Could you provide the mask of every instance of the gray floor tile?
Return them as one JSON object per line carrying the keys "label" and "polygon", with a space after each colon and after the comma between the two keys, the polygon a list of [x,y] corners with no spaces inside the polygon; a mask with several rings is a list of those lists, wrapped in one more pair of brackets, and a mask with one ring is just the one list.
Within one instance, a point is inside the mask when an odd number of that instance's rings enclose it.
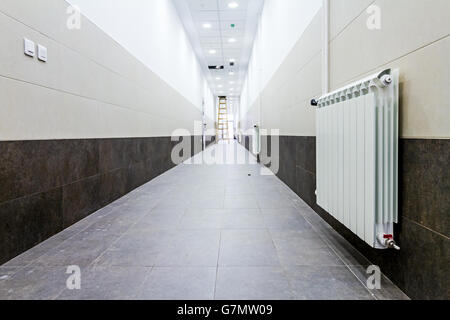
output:
{"label": "gray floor tile", "polygon": [[314,266],[300,266],[298,267],[290,267],[285,269],[287,275],[294,291],[296,299],[303,300],[373,300],[374,298],[361,282],[357,279],[351,271],[346,266],[338,267]]}
{"label": "gray floor tile", "polygon": [[196,190],[196,194],[200,194],[204,196],[210,196],[219,195],[224,196],[225,194],[225,188],[222,184],[211,187],[211,186],[201,184],[199,188]]}
{"label": "gray floor tile", "polygon": [[185,212],[185,208],[176,208],[168,209],[156,208],[146,215],[132,228],[133,230],[138,229],[176,229],[178,226]]}
{"label": "gray floor tile", "polygon": [[157,209],[184,209],[188,207],[191,200],[188,196],[184,196],[176,195],[178,196],[172,195],[170,196],[164,197],[164,198],[158,201],[155,207]]}
{"label": "gray floor tile", "polygon": [[249,213],[234,213],[228,214],[223,216],[222,221],[222,229],[265,229],[266,227],[265,222],[263,216],[259,214]]}
{"label": "gray floor tile", "polygon": [[8,267],[24,267],[36,260],[49,251],[56,248],[57,246],[61,244],[61,240],[54,243],[48,240],[31,249],[18,256],[4,264],[3,266]]}
{"label": "gray floor tile", "polygon": [[216,267],[206,268],[195,268],[189,267],[175,268],[171,268],[153,268],[136,297],[137,299],[152,300],[212,300],[214,297],[214,291],[216,276]]}
{"label": "gray floor tile", "polygon": [[277,251],[281,265],[286,266],[340,266],[345,265],[334,252],[327,248],[319,248],[301,247],[287,246],[285,247],[277,248]]}
{"label": "gray floor tile", "polygon": [[207,196],[199,196],[195,198],[190,202],[189,207],[193,209],[223,209],[224,207],[224,196],[222,195],[211,195]]}
{"label": "gray floor tile", "polygon": [[0,300],[43,300],[54,299],[66,286],[66,282],[69,275],[66,274],[67,266],[63,267],[50,267],[30,266],[21,269],[5,281],[1,282],[0,289]]}
{"label": "gray floor tile", "polygon": [[268,195],[258,195],[257,200],[258,207],[262,209],[275,209],[290,208],[294,208],[294,205],[292,201],[288,198],[282,195],[274,194],[275,193]]}
{"label": "gray floor tile", "polygon": [[12,275],[13,275],[21,269],[23,267],[8,267],[2,266],[4,267],[0,267],[0,284],[4,281],[10,279]]}
{"label": "gray floor tile", "polygon": [[120,214],[115,215],[110,215],[103,218],[94,223],[83,231],[88,232],[107,232],[107,233],[120,235],[124,233],[140,220],[137,218],[131,217],[126,214]]}
{"label": "gray floor tile", "polygon": [[224,207],[227,209],[257,209],[258,205],[255,196],[249,195],[240,195],[236,196],[225,196]]}
{"label": "gray floor tile", "polygon": [[281,264],[287,266],[314,266],[318,265],[329,266],[342,266],[344,263],[313,230],[296,231],[290,230],[270,230]]}
{"label": "gray floor tile", "polygon": [[219,267],[217,278],[215,299],[220,300],[282,300],[293,299],[294,295],[288,280],[281,268],[277,267]]}
{"label": "gray floor tile", "polygon": [[168,245],[163,248],[158,256],[155,266],[158,267],[176,267],[180,266],[211,267],[217,266],[217,262],[219,252],[220,230],[178,230],[173,236]]}
{"label": "gray floor tile", "polygon": [[270,234],[267,230],[264,229],[260,230],[223,230],[221,236],[221,243],[219,259],[219,266],[279,266],[280,264],[276,250],[271,238]]}
{"label": "gray floor tile", "polygon": [[286,229],[288,230],[278,229],[270,229],[270,233],[276,246],[279,247],[293,245],[291,246],[298,247],[323,248],[328,248],[328,244],[324,241],[322,239],[313,229],[295,230]]}
{"label": "gray floor tile", "polygon": [[261,211],[260,210],[255,208],[249,209],[244,209],[238,208],[240,209],[224,209],[223,211],[224,215],[261,215]]}
{"label": "gray floor tile", "polygon": [[59,246],[49,251],[33,262],[33,264],[44,266],[62,266],[77,265],[81,267],[87,267],[113,244],[118,238],[118,236],[114,234],[110,234],[106,232],[92,232],[88,233],[84,232],[64,242]]}
{"label": "gray floor tile", "polygon": [[297,209],[293,208],[285,208],[283,209],[261,209],[262,214],[264,218],[265,224],[269,229],[295,230],[296,231],[312,230],[311,226],[300,214]]}
{"label": "gray floor tile", "polygon": [[65,288],[56,299],[61,300],[97,300],[100,296],[102,300],[124,300],[135,299],[140,288],[145,280],[148,273],[150,272],[151,268],[111,267],[96,267],[81,270],[81,289],[70,290]]}
{"label": "gray floor tile", "polygon": [[127,252],[131,253],[136,250],[145,252],[143,259],[156,257],[160,254],[162,250],[170,246],[174,233],[178,231],[176,230],[143,229],[133,229],[123,236],[110,247],[109,250]]}
{"label": "gray floor tile", "polygon": [[323,238],[332,250],[343,260],[346,265],[351,265],[360,266],[358,265],[367,266],[373,264],[357,250],[352,246],[340,235],[333,229],[325,227],[326,228],[319,228],[318,232]]}
{"label": "gray floor tile", "polygon": [[99,257],[94,261],[93,265],[99,267],[153,267],[157,260],[160,250],[155,250],[155,248],[145,248],[134,246],[130,248],[125,250],[108,250]]}
{"label": "gray floor tile", "polygon": [[188,209],[182,218],[179,224],[179,229],[183,230],[184,229],[220,229],[222,222],[223,210],[219,209]]}
{"label": "gray floor tile", "polygon": [[236,185],[234,184],[230,186],[227,186],[225,190],[225,195],[228,196],[234,196],[241,195],[239,196],[246,195],[255,195],[255,191],[251,186],[249,183],[244,186],[240,185]]}
{"label": "gray floor tile", "polygon": [[26,266],[32,263],[45,254],[55,249],[67,240],[73,238],[95,222],[98,219],[89,217],[89,219],[85,219],[66,229],[62,232],[50,238],[15,258],[7,262],[4,266],[11,266],[9,267],[19,266],[21,267]]}

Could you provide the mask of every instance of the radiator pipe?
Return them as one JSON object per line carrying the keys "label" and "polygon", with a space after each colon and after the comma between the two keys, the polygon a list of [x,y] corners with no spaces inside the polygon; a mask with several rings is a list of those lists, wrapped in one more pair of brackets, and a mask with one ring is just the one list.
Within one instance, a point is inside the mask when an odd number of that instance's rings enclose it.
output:
{"label": "radiator pipe", "polygon": [[378,241],[384,246],[389,249],[401,250],[399,249],[401,249],[396,243],[392,235],[379,235],[378,237]]}
{"label": "radiator pipe", "polygon": [[330,72],[329,53],[330,27],[329,23],[330,17],[330,0],[323,0],[323,22],[322,26],[323,30],[322,29],[323,34],[322,39],[322,73],[323,71],[322,78],[322,88],[323,94],[327,94],[330,89]]}

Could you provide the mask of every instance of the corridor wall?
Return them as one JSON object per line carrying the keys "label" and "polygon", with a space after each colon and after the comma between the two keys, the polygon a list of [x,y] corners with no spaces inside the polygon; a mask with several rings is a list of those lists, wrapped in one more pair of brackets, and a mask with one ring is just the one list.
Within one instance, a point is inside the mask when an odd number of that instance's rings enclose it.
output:
{"label": "corridor wall", "polygon": [[[332,91],[378,71],[388,68],[400,68],[400,171],[399,202],[400,220],[396,231],[401,252],[373,250],[349,230],[316,204],[316,127],[315,108],[311,107],[310,101],[322,94],[322,9],[318,12],[305,30],[299,28],[297,42],[270,79],[254,99],[242,100],[241,124],[248,127],[255,123],[260,123],[262,129],[280,129],[280,168],[277,175],[335,229],[348,240],[373,263],[379,265],[384,273],[412,298],[421,299],[450,299],[450,228],[449,224],[450,200],[450,179],[448,167],[450,160],[450,117],[448,84],[450,80],[448,53],[450,49],[449,33],[450,3],[444,0],[429,1],[385,0],[331,0],[330,5],[330,86]],[[381,29],[370,30],[366,23],[373,13],[373,5],[381,11]],[[262,153],[262,162],[270,146],[270,138],[266,136],[269,145]],[[254,62],[253,70],[258,70],[258,62]],[[260,23],[267,23],[264,16]],[[270,42],[263,33],[264,40]]]}
{"label": "corridor wall", "polygon": [[[121,44],[84,15],[80,16],[80,28],[71,29],[74,13],[65,0],[41,0],[34,6],[27,0],[1,0],[0,5],[0,61],[0,264],[6,262],[124,195],[174,166],[171,160],[172,147],[178,142],[170,139],[175,129],[184,129],[181,139],[189,139],[201,146],[201,131],[194,134],[194,121],[202,122],[202,100],[212,100],[198,63],[170,1],[159,2],[159,9],[167,11],[166,20],[158,20],[162,31],[169,25],[178,38],[166,41],[179,41],[174,45],[183,49],[171,54],[169,63],[161,53],[152,57],[151,64],[142,57],[137,58],[130,43]],[[45,63],[24,55],[24,37],[48,48],[48,59]],[[154,66],[159,63],[166,66],[170,63],[184,65],[183,76],[178,78],[163,68]],[[138,29],[141,22],[137,18],[133,26]],[[147,37],[144,41],[151,44],[153,38]]]}

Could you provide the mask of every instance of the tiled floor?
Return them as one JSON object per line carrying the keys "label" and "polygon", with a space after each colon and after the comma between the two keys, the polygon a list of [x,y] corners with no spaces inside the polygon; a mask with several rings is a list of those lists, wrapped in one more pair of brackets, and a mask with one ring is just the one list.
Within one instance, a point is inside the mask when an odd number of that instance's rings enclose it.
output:
{"label": "tiled floor", "polygon": [[[225,164],[182,164],[15,259],[0,268],[0,299],[282,299],[408,299],[405,295],[386,278],[382,278],[382,290],[370,290],[366,288],[365,269],[371,264],[325,223],[298,197],[273,175],[261,175],[261,170],[266,173],[240,145],[214,145],[204,153],[195,157],[196,162],[204,156],[208,163],[215,157],[223,159],[237,152],[238,163],[248,157],[248,164],[233,164],[229,158]],[[67,290],[67,267],[73,265],[81,267],[81,290]]]}

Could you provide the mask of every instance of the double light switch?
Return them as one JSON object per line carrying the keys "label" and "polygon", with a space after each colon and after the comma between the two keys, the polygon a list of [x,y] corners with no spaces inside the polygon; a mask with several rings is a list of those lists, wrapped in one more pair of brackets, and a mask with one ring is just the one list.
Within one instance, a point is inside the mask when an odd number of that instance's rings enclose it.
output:
{"label": "double light switch", "polygon": [[[36,47],[34,42],[26,38],[24,40],[24,51],[25,55],[32,57],[35,57],[36,53]],[[47,53],[47,48],[39,44],[38,43],[37,50],[37,54],[38,60],[42,61],[43,62],[47,62],[48,58]]]}

